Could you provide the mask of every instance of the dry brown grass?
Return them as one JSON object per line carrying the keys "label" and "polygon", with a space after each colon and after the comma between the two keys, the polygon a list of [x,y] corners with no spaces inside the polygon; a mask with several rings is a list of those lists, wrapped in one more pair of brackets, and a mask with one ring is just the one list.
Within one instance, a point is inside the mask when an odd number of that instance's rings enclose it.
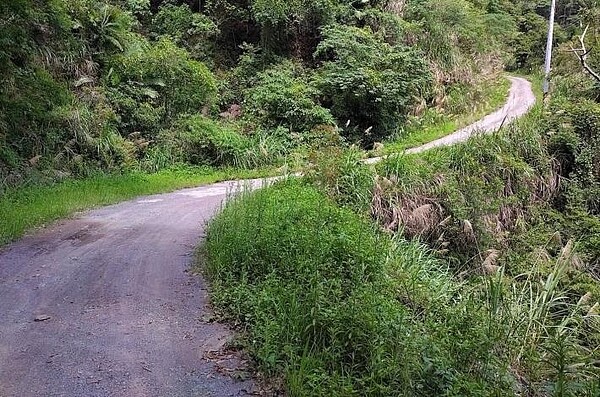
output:
{"label": "dry brown grass", "polygon": [[[526,230],[529,215],[533,206],[549,202],[554,199],[560,190],[561,180],[558,162],[552,161],[546,171],[542,172],[529,166],[505,166],[493,167],[477,175],[474,181],[480,180],[490,187],[485,193],[479,191],[468,182],[470,175],[456,174],[445,175],[440,172],[429,178],[405,180],[402,176],[378,177],[375,182],[371,206],[372,217],[389,233],[398,233],[409,239],[417,238],[427,243],[440,254],[463,253],[472,261],[481,265],[480,270],[482,274],[494,274],[498,269],[498,264],[514,233]],[[482,196],[476,200],[472,195]]]}
{"label": "dry brown grass", "polygon": [[482,264],[482,270],[483,274],[490,275],[496,274],[501,267],[496,264],[501,254],[500,250],[493,249],[489,249],[491,250],[486,251],[486,255],[484,260]]}
{"label": "dry brown grass", "polygon": [[429,196],[423,191],[418,191],[410,193],[402,192],[394,189],[395,183],[387,178],[379,177],[376,181],[374,189],[371,209],[373,217],[381,224],[384,229],[390,232],[400,232],[411,239],[416,237],[428,240],[439,237],[440,226],[446,217],[444,211],[437,198]]}
{"label": "dry brown grass", "polygon": [[385,7],[385,10],[401,17],[403,17],[406,4],[406,0],[390,0]]}

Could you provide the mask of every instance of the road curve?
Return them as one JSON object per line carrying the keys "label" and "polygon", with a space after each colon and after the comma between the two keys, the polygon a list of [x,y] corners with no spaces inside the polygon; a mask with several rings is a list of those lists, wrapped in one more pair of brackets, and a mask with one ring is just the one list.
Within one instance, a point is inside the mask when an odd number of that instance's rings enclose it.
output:
{"label": "road curve", "polygon": [[[525,115],[535,104],[536,98],[533,92],[531,82],[523,78],[515,77],[509,77],[511,85],[507,101],[501,109],[470,125],[442,138],[412,149],[405,151],[406,154],[420,153],[441,146],[449,146],[457,143],[467,141],[473,134],[494,132],[505,125]],[[374,164],[382,161],[382,156],[365,160],[366,164]]]}
{"label": "road curve", "polygon": [[[202,237],[204,225],[220,207],[228,191],[236,188],[237,182],[227,182],[142,198],[88,212],[53,225],[4,248],[0,253],[0,397],[57,396],[73,397],[168,396],[226,397],[250,395],[254,386],[250,380],[237,380],[232,377],[241,366],[241,359],[225,347],[231,334],[225,326],[208,321],[211,316],[204,279],[188,273],[195,247]],[[530,82],[513,76],[509,99],[503,109],[451,135],[409,151],[413,153],[466,140],[477,131],[492,131],[527,112],[535,102]],[[253,188],[262,186],[263,180],[245,181]]]}
{"label": "road curve", "polygon": [[[232,377],[240,367],[242,360],[225,345],[231,334],[225,326],[209,321],[211,314],[207,299],[206,282],[200,277],[188,273],[194,250],[202,235],[205,223],[220,207],[228,192],[237,186],[233,181],[166,194],[151,196],[88,212],[53,225],[4,248],[0,253],[0,397],[55,396],[128,396],[190,396],[207,397],[244,396],[252,392],[253,384],[248,380],[237,380]],[[253,187],[259,187],[263,181],[245,181]]]}

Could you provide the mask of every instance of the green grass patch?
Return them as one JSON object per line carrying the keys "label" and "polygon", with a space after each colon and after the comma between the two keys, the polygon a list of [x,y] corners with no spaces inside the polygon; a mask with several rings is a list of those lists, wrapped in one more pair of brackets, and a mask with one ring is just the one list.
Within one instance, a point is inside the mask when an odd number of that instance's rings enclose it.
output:
{"label": "green grass patch", "polygon": [[449,94],[448,105],[449,110],[445,113],[441,113],[436,109],[429,109],[423,116],[413,119],[399,136],[391,141],[384,144],[383,153],[378,154],[388,154],[402,152],[413,147],[417,147],[448,135],[479,120],[486,115],[502,107],[507,100],[511,82],[506,78],[502,77],[497,80],[487,81],[475,89],[457,89]]}
{"label": "green grass patch", "polygon": [[242,330],[243,342],[269,380],[283,378],[286,392],[292,396],[511,396],[515,381],[499,351],[502,333],[509,331],[500,324],[492,326],[476,295],[458,295],[459,282],[453,282],[444,264],[436,260],[418,243],[395,240],[377,230],[373,224],[349,210],[337,206],[321,192],[301,181],[288,181],[252,194],[245,194],[229,202],[224,210],[209,226],[201,257],[210,280],[213,301],[226,317]]}
{"label": "green grass patch", "polygon": [[251,171],[231,169],[215,169],[207,167],[171,169],[152,174],[132,173],[113,175],[101,175],[79,180],[69,180],[49,185],[41,185],[29,186],[7,190],[0,197],[0,246],[18,238],[31,229],[68,216],[76,212],[95,207],[112,204],[140,196],[165,192],[232,179],[254,178],[273,174],[273,171],[268,169]]}

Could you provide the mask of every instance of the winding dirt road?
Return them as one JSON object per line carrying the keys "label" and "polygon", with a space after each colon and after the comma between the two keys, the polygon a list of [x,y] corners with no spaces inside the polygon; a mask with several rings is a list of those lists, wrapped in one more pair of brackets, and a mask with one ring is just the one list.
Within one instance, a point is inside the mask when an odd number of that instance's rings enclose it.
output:
{"label": "winding dirt road", "polygon": [[525,115],[535,104],[536,98],[532,90],[531,82],[523,78],[515,77],[508,77],[511,81],[511,86],[507,101],[502,108],[479,121],[464,128],[459,130],[452,134],[416,148],[407,150],[407,153],[418,153],[426,151],[436,147],[447,146],[466,141],[474,134],[479,133],[493,132],[499,129],[504,125],[509,123]]}
{"label": "winding dirt road", "polygon": [[[523,78],[515,77],[509,77],[511,85],[507,101],[502,108],[475,123],[461,129],[452,134],[426,144],[405,151],[406,154],[420,153],[441,146],[447,146],[466,141],[475,134],[493,132],[499,129],[503,126],[525,115],[535,104],[536,98],[533,92],[531,82]],[[380,162],[384,157],[376,157],[365,160],[366,164],[374,164]]]}
{"label": "winding dirt road", "polygon": [[[228,191],[235,187],[235,181],[159,195],[151,196],[88,212],[46,228],[7,247],[0,252],[0,397],[50,396],[83,397],[190,396],[205,397],[243,396],[252,393],[253,381],[236,379],[238,369],[243,367],[240,357],[226,348],[230,334],[224,326],[211,322],[205,282],[201,277],[187,273],[193,258],[194,248],[200,241],[205,223],[218,210]],[[514,77],[508,104],[502,110],[459,132],[411,151],[416,152],[465,140],[476,131],[497,129],[502,123],[525,113],[535,101],[529,81]],[[255,188],[261,186],[262,181],[247,181]]]}

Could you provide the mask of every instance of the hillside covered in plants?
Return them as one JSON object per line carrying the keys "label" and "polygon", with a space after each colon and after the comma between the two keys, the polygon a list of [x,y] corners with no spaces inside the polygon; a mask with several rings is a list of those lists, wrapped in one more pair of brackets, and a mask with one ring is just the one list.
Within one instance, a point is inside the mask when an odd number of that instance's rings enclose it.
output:
{"label": "hillside covered in plants", "polygon": [[[545,37],[546,4],[528,2],[447,0],[381,1],[321,0],[317,1],[241,0],[160,1],[156,0],[45,1],[17,0],[0,4],[0,187],[133,170],[152,172],[179,164],[244,167],[301,163],[312,150],[331,142],[371,149],[374,143],[404,136],[425,122],[472,111],[487,99],[485,89],[505,68],[529,71],[541,62]],[[576,26],[581,4],[570,4],[559,11],[566,28],[560,30],[559,39],[564,41]]]}
{"label": "hillside covered in plants", "polygon": [[[232,197],[208,227],[198,255],[198,266],[210,283],[210,294],[218,319],[226,321],[239,333],[234,343],[250,357],[253,378],[272,395],[309,396],[449,396],[598,397],[600,391],[600,4],[591,0],[558,1],[549,96],[542,98],[540,87],[551,1],[465,0],[13,0],[0,2],[0,245],[15,239],[30,228],[86,208],[147,194],[231,178],[300,171],[302,176]],[[404,150],[446,135],[500,107],[507,99],[506,73],[523,76],[532,81],[539,102],[526,116],[488,135],[478,135],[463,144],[407,155]],[[364,164],[367,156],[387,154],[377,165]]]}
{"label": "hillside covered in plants", "polygon": [[[329,143],[313,154],[304,178],[236,198],[212,221],[199,261],[212,283],[213,300],[223,315],[242,333],[242,345],[252,356],[260,372],[291,396],[597,396],[600,392],[600,274],[599,151],[597,50],[597,4],[572,4],[558,11],[556,52],[549,95],[524,118],[491,135],[475,137],[463,144],[435,149],[424,153],[391,155],[374,167],[363,164],[365,143],[351,148]],[[513,21],[526,30],[509,35],[512,51],[498,51],[506,57],[500,67],[535,70],[543,55],[543,16],[550,4],[541,4],[527,11],[527,7],[504,8],[510,12],[477,17],[497,23],[501,15]],[[487,71],[447,69],[432,56],[434,46],[423,50],[431,78],[422,113],[413,108],[390,141],[410,131],[411,124],[434,113],[437,118],[446,106],[434,98],[451,99],[455,88]],[[456,79],[438,79],[439,71],[455,73]]]}

